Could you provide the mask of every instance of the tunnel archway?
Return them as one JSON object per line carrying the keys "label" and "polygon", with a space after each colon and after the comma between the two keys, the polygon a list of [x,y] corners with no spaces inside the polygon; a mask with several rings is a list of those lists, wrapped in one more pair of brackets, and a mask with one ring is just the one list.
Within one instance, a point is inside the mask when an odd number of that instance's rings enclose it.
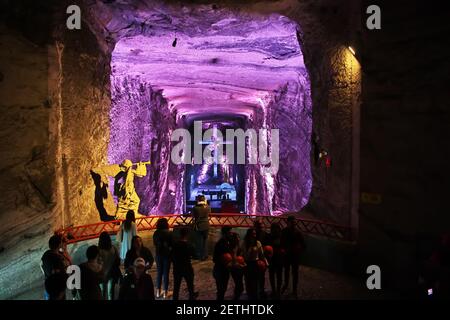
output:
{"label": "tunnel archway", "polygon": [[[310,192],[302,192],[309,195],[309,201],[301,196],[296,183],[285,189],[281,195],[268,189],[263,179],[258,179],[257,167],[248,180],[259,192],[254,192],[249,188],[245,195],[256,195],[251,199],[245,199],[248,212],[275,214],[292,210],[296,212],[306,204],[302,211],[313,217],[350,225],[357,227],[357,208],[359,195],[358,176],[358,115],[360,88],[360,71],[358,62],[343,44],[348,43],[347,33],[350,25],[345,16],[333,18],[333,24],[342,23],[341,28],[335,29],[312,8],[301,2],[288,7],[262,2],[248,7],[232,6],[165,4],[159,1],[146,0],[141,3],[118,4],[84,3],[85,25],[80,33],[66,33],[58,40],[64,44],[64,51],[56,53],[55,64],[64,75],[82,67],[88,71],[82,82],[90,85],[75,87],[80,80],[75,77],[63,77],[61,87],[54,86],[55,97],[62,92],[61,109],[62,118],[59,157],[64,159],[62,177],[57,179],[59,197],[65,197],[63,208],[64,225],[77,225],[98,221],[98,215],[90,199],[95,190],[90,177],[87,173],[92,166],[109,162],[112,106],[118,98],[138,100],[141,92],[149,102],[153,98],[161,108],[160,119],[166,117],[174,119],[161,122],[166,124],[163,135],[180,126],[186,125],[186,120],[176,116],[176,107],[164,96],[171,91],[148,83],[144,85],[135,77],[126,76],[127,85],[135,89],[129,97],[119,92],[123,85],[118,85],[118,95],[111,96],[118,82],[111,82],[113,55],[116,47],[122,40],[145,36],[150,38],[167,36],[168,42],[163,41],[171,49],[177,49],[184,36],[179,30],[186,30],[190,37],[202,36],[215,23],[222,20],[221,13],[251,18],[281,17],[295,25],[295,46],[300,47],[310,90],[312,127],[308,140],[312,145],[308,156],[311,176]],[[150,171],[149,176],[158,182],[156,190],[168,190],[160,197],[154,197],[141,212],[147,213],[167,213],[182,212],[184,201],[181,181],[171,182],[161,177],[161,172]],[[271,108],[270,104],[289,102],[292,87],[280,87],[274,95],[261,99],[266,110]],[[246,103],[246,108],[257,111],[248,126],[258,126],[264,119],[260,100],[256,105],[250,101]],[[297,168],[286,167],[287,185],[304,172]],[[180,174],[180,168],[170,165],[162,173],[165,177]],[[295,116],[285,111],[278,118],[289,124],[295,123]],[[168,152],[158,152],[152,158],[167,162]],[[325,160],[318,155],[325,150],[331,158],[331,167],[327,167]],[[295,161],[296,151],[284,152],[280,150],[280,154],[288,156]],[[143,152],[138,160],[146,160],[150,154]],[[273,184],[279,188],[284,183],[274,179]],[[75,176],[69,173],[80,169],[83,174]],[[114,205],[110,200],[108,212],[114,212]],[[150,144],[152,149],[161,150],[161,145]],[[200,119],[198,114],[190,114],[191,119]],[[132,53],[136,59],[141,52],[137,50]],[[80,104],[84,106],[75,110],[71,106]],[[78,141],[86,142],[81,146],[74,148]],[[220,64],[215,57],[207,61]],[[287,130],[295,130],[298,126],[290,125]],[[164,149],[169,149],[167,136]],[[227,19],[223,26],[234,22]],[[272,199],[272,213],[268,200]],[[77,96],[71,88],[76,88]],[[280,141],[280,145],[290,145]],[[244,112],[241,117],[247,118]]]}
{"label": "tunnel archway", "polygon": [[[230,120],[243,119],[239,128],[244,130],[279,129],[279,151],[279,162],[268,173],[263,168],[264,164],[245,164],[245,182],[239,186],[231,185],[231,195],[238,204],[242,213],[278,214],[289,211],[298,211],[307,204],[312,184],[310,161],[312,121],[312,109],[310,83],[297,35],[301,33],[299,25],[286,17],[278,14],[264,15],[241,13],[234,13],[226,9],[213,12],[197,29],[187,21],[180,25],[170,25],[120,38],[115,45],[111,60],[111,83],[110,138],[108,148],[108,159],[110,163],[119,163],[127,157],[134,162],[152,159],[155,172],[140,180],[136,184],[141,200],[140,212],[145,214],[178,213],[186,212],[186,202],[194,199],[186,198],[188,185],[184,182],[186,166],[176,166],[170,163],[171,135],[176,128],[191,126],[193,121],[207,121],[213,117],[215,123],[220,125]],[[222,183],[231,181],[216,181],[207,188],[210,194],[219,187]],[[241,190],[238,202],[234,192],[237,188]],[[173,20],[177,20],[179,11],[171,14]],[[221,203],[217,198],[212,202],[213,206]],[[269,134],[267,145],[274,144]]]}

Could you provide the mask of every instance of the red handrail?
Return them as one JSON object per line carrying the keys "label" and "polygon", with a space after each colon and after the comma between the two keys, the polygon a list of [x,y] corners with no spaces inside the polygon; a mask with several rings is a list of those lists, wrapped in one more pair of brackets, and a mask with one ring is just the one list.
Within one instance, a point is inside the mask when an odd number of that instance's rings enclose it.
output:
{"label": "red handrail", "polygon": [[[252,227],[256,219],[261,221],[265,228],[270,228],[271,223],[278,222],[283,228],[287,223],[287,215],[279,216],[255,215],[238,214],[230,213],[224,213],[222,214],[211,214],[209,217],[210,226],[215,227],[229,226],[234,227]],[[334,239],[347,241],[351,241],[351,229],[350,227],[328,222],[317,220],[301,218],[296,218],[296,224],[298,229],[304,233],[322,236]],[[69,244],[91,239],[98,238],[101,233],[105,231],[111,234],[115,234],[119,231],[119,227],[122,220],[116,220],[112,221],[102,222],[78,226],[70,227],[57,231],[67,238]],[[172,228],[191,224],[192,216],[188,215],[170,214],[169,215],[147,216],[136,219],[137,231],[143,231],[156,229],[156,223],[158,219],[163,217],[168,219],[169,225]]]}

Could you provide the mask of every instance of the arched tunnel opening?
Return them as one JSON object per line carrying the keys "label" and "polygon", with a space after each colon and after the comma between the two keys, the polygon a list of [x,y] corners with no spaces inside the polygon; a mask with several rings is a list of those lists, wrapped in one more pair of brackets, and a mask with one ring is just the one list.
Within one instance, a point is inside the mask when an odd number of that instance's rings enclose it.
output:
{"label": "arched tunnel opening", "polygon": [[[307,204],[312,184],[310,164],[312,121],[312,107],[309,77],[298,40],[299,26],[286,17],[279,15],[234,14],[226,9],[209,16],[208,21],[196,29],[193,25],[174,26],[172,31],[154,31],[121,38],[115,45],[111,58],[111,89],[110,134],[108,149],[108,162],[119,163],[125,158],[135,162],[150,160],[152,165],[147,176],[136,181],[136,190],[141,199],[139,212],[144,214],[189,213],[197,194],[206,194],[214,211],[221,212],[224,201],[233,212],[270,215],[298,211]],[[211,151],[214,156],[221,154],[211,163],[194,163],[192,150],[192,165],[175,165],[171,159],[171,153],[174,143],[170,138],[174,130],[184,128],[193,132],[194,122],[202,123],[202,138],[192,136],[190,149],[194,149],[196,144],[203,144],[202,150],[212,147],[203,140],[203,133],[208,129],[219,130],[224,139],[226,130],[267,130],[268,136],[264,138],[273,163],[261,163],[261,154],[254,163],[237,163],[236,159],[226,159],[226,148]],[[234,140],[222,143],[236,144],[235,149],[248,146],[248,141]],[[275,128],[278,132],[277,148],[273,148],[270,133]],[[259,150],[245,149],[247,158]]]}
{"label": "arched tunnel opening", "polygon": [[[56,180],[57,199],[62,199],[60,216],[62,227],[74,226],[117,218],[118,201],[114,192],[114,178],[100,180],[89,173],[92,169],[113,164],[117,167],[127,158],[133,163],[150,160],[145,177],[134,178],[135,195],[138,199],[135,211],[143,215],[189,214],[196,194],[205,194],[214,211],[277,216],[287,213],[337,223],[357,230],[358,181],[360,66],[357,59],[344,43],[347,20],[339,33],[326,32],[332,27],[300,4],[291,8],[267,7],[260,3],[248,8],[231,6],[167,4],[162,2],[145,1],[141,4],[86,4],[82,30],[74,32],[57,29],[54,33],[57,40],[49,60],[56,75],[49,85],[55,101],[60,101],[55,118],[60,119],[54,136],[58,165]],[[173,152],[180,142],[179,129],[190,132],[190,162],[185,148],[182,165],[173,160]],[[211,163],[198,162],[194,152],[200,147],[213,158]],[[227,140],[226,130],[244,133],[244,141],[237,136]],[[244,149],[245,157],[242,163],[231,164],[238,156],[240,149]],[[195,135],[195,124],[202,125],[201,139]],[[227,148],[235,145],[234,156],[227,159]],[[80,69],[86,71],[73,76]]]}

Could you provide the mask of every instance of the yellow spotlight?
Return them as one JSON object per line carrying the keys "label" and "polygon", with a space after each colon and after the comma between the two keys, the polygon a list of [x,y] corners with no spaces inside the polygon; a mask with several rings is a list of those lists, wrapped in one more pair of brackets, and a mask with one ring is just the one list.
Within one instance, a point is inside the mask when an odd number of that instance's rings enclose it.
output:
{"label": "yellow spotlight", "polygon": [[348,48],[351,53],[355,56],[356,56],[356,52],[355,51],[350,45]]}

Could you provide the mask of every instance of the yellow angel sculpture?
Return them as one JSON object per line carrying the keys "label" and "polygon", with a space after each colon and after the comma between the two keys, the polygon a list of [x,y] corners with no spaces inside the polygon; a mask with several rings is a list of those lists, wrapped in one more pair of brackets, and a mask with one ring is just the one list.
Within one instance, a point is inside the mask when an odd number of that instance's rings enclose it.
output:
{"label": "yellow angel sculpture", "polygon": [[[130,160],[126,159],[120,165],[116,164],[102,166],[92,169],[93,173],[100,175],[103,183],[108,184],[108,177],[114,177],[114,194],[118,199],[115,216],[115,219],[125,219],[126,214],[129,210],[133,210],[138,217],[138,211],[140,199],[136,192],[134,184],[134,176],[143,177],[147,175],[146,165],[151,163],[149,162],[141,162],[134,164]],[[133,169],[133,165],[137,165],[135,169]]]}

